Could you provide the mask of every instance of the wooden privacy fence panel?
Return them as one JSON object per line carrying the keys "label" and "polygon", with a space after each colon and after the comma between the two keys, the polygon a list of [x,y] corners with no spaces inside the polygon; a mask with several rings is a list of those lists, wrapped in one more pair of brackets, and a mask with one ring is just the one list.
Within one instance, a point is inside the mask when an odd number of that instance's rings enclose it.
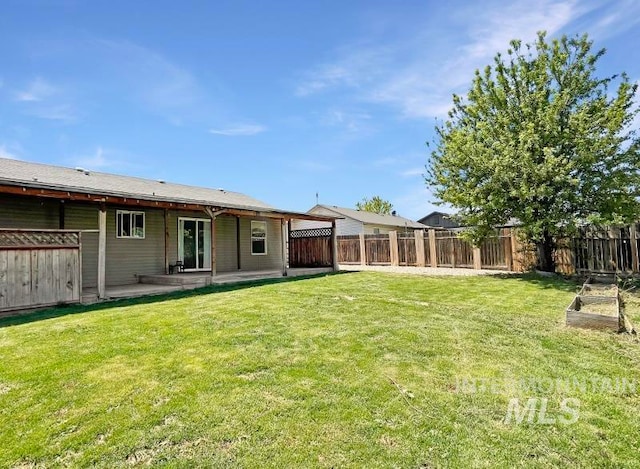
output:
{"label": "wooden privacy fence panel", "polygon": [[357,235],[350,235],[348,236],[341,236],[337,238],[338,248],[338,262],[345,264],[361,264],[360,241],[360,237]]}
{"label": "wooden privacy fence panel", "polygon": [[412,234],[411,236],[402,234],[404,235],[398,236],[398,244],[399,264],[405,266],[417,266],[416,238]]}
{"label": "wooden privacy fence panel", "polygon": [[509,230],[501,230],[497,236],[488,238],[483,241],[480,246],[481,265],[483,269],[511,269],[512,246],[510,232]]}
{"label": "wooden privacy fence panel", "polygon": [[377,264],[390,264],[391,262],[390,240],[388,235],[365,235],[365,244],[366,260],[368,265]]}
{"label": "wooden privacy fence panel", "polygon": [[454,232],[446,230],[439,230],[435,232],[436,262],[437,266],[451,267],[455,266],[455,246],[454,242],[457,238],[457,234]]}
{"label": "wooden privacy fence panel", "polygon": [[289,232],[289,266],[293,268],[308,267],[333,267],[332,228],[318,228],[314,229],[294,230]]}
{"label": "wooden privacy fence panel", "polygon": [[82,289],[81,266],[81,237],[80,232],[43,230],[14,230],[0,229],[0,311],[76,302],[80,302]]}
{"label": "wooden privacy fence panel", "polygon": [[594,227],[589,227],[580,230],[579,234],[571,240],[573,259],[573,264],[576,272],[610,273],[621,272],[638,272],[637,258],[634,260],[634,249],[637,254],[638,244],[637,234],[634,227],[599,228]]}

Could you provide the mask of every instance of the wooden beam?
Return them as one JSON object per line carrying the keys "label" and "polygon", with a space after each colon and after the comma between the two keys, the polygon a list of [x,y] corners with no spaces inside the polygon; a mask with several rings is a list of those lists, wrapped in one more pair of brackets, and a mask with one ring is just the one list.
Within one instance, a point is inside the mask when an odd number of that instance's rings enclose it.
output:
{"label": "wooden beam", "polygon": [[477,270],[481,270],[482,268],[481,250],[480,247],[475,247],[474,245],[473,250],[473,261],[474,269]]}
{"label": "wooden beam", "polygon": [[337,272],[339,269],[338,248],[337,243],[337,233],[336,222],[335,218],[332,222],[331,240],[332,258],[332,262],[333,270]]}
{"label": "wooden beam", "polygon": [[106,209],[104,205],[101,205],[98,215],[98,225],[99,229],[98,242],[98,275],[97,279],[98,285],[98,298],[102,299],[106,298],[106,232],[107,228],[106,219]]}
{"label": "wooden beam", "polygon": [[288,234],[287,229],[287,223],[285,219],[281,219],[281,244],[282,266],[282,270],[283,276],[287,276],[287,254],[288,256],[287,247],[287,238]]}
{"label": "wooden beam", "polygon": [[216,229],[216,218],[215,216],[211,218],[211,277],[215,277],[217,273],[217,253],[216,246],[217,242]]}
{"label": "wooden beam", "polygon": [[630,225],[630,235],[629,239],[632,258],[632,271],[635,273],[639,272],[640,268],[639,263],[638,247],[637,240],[637,228],[635,223]]}
{"label": "wooden beam", "polygon": [[435,229],[429,229],[429,247],[430,255],[431,267],[437,267],[437,260],[436,237],[436,233]]}
{"label": "wooden beam", "polygon": [[107,203],[115,205],[143,207],[150,208],[162,208],[179,209],[191,211],[202,211],[207,206],[200,204],[164,201],[134,197],[127,197],[110,195],[86,193],[51,189],[37,188],[22,186],[0,185],[0,193],[47,198],[70,201],[86,202],[91,203]]}
{"label": "wooden beam", "polygon": [[415,240],[416,256],[416,263],[418,267],[424,267],[426,263],[425,249],[424,236],[424,231],[419,229],[414,231]]}
{"label": "wooden beam", "polygon": [[361,265],[367,265],[366,250],[365,236],[363,232],[359,233],[360,249],[360,253]]}
{"label": "wooden beam", "polygon": [[164,209],[164,256],[165,274],[169,274],[169,263],[168,252],[169,236],[168,219],[169,215],[168,213],[168,209]]}
{"label": "wooden beam", "polygon": [[241,270],[241,221],[240,217],[236,217],[236,243],[237,265],[237,270]]}
{"label": "wooden beam", "polygon": [[390,261],[392,266],[399,266],[399,257],[398,236],[397,231],[393,230],[389,232],[390,254]]}

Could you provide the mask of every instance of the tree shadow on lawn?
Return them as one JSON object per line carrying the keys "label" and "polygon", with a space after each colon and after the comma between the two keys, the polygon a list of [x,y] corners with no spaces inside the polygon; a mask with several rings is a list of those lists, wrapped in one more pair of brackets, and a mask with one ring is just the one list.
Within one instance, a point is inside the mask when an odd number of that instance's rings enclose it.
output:
{"label": "tree shadow on lawn", "polygon": [[70,315],[100,311],[116,307],[123,307],[139,305],[147,305],[166,301],[211,294],[241,290],[260,286],[292,282],[314,278],[347,274],[352,272],[333,272],[311,275],[265,279],[219,285],[213,285],[190,290],[182,290],[168,293],[144,296],[134,298],[109,300],[89,305],[73,304],[75,305],[60,306],[22,312],[8,312],[11,316],[0,317],[0,328],[24,324]]}
{"label": "tree shadow on lawn", "polygon": [[544,276],[534,272],[529,272],[520,274],[508,273],[494,275],[494,278],[507,279],[514,279],[532,284],[542,289],[554,289],[576,294],[583,283],[580,279],[572,277],[565,277],[558,274],[553,274],[549,276]]}

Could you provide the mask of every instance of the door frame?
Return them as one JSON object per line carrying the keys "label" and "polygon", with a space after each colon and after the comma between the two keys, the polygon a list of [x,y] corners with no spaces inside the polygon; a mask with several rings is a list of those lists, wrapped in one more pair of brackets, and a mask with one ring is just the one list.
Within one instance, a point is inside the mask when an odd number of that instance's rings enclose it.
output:
{"label": "door frame", "polygon": [[[177,258],[184,263],[184,245],[183,230],[181,230],[181,222],[188,221],[196,221],[196,231],[197,229],[197,222],[203,222],[203,225],[209,224],[209,231],[208,229],[209,239],[209,261],[210,265],[209,267],[189,268],[184,269],[185,272],[210,272],[212,260],[210,257],[211,247],[211,243],[213,242],[211,230],[211,219],[207,218],[189,217],[178,217],[177,222],[177,251],[178,249]],[[198,262],[198,238],[196,232],[195,242],[196,240],[196,266]],[[207,257],[207,252],[205,249],[205,260]],[[205,247],[206,245],[206,239],[205,241]]]}

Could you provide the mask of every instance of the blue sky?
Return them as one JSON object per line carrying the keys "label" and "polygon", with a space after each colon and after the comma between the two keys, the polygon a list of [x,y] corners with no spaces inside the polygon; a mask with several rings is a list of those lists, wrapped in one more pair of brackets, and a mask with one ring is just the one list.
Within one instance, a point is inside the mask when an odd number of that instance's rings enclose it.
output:
{"label": "blue sky", "polygon": [[281,208],[304,211],[314,205],[317,191],[321,203],[351,207],[363,197],[377,195],[392,201],[399,214],[416,219],[436,208],[422,178],[436,119],[445,116],[454,92],[465,92],[476,69],[485,65],[515,37],[531,42],[537,30],[547,30],[551,36],[589,32],[597,47],[609,50],[600,63],[601,76],[626,71],[633,80],[640,80],[640,2],[634,0],[604,1],[373,1],[126,1],[64,1],[4,0],[0,17],[0,156],[240,191]]}

